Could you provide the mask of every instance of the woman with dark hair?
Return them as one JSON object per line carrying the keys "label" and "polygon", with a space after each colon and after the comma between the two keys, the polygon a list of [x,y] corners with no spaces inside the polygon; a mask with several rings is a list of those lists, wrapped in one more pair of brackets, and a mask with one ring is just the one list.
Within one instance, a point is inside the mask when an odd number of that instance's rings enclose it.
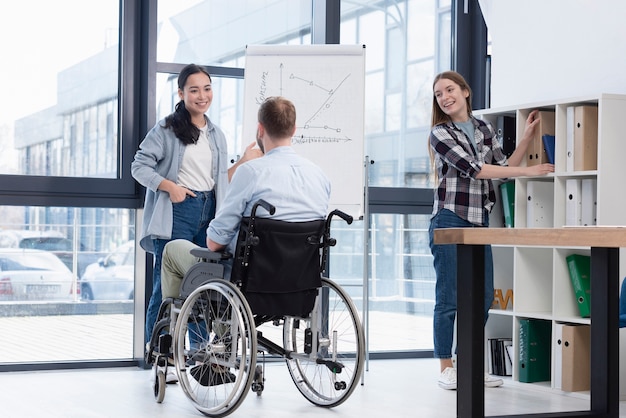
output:
{"label": "woman with dark hair", "polygon": [[253,143],[249,146],[241,159],[229,169],[228,164],[227,142],[224,134],[206,115],[213,98],[212,81],[208,72],[200,65],[190,64],[183,68],[178,77],[178,95],[180,99],[172,113],[159,122],[150,130],[141,143],[131,167],[132,175],[146,190],[140,245],[145,250],[154,254],[154,261],[152,293],[146,315],[146,340],[150,339],[161,301],[161,260],[164,245],[173,239],[185,239],[206,247],[206,230],[225,193],[230,177],[239,164],[261,155],[260,149],[252,149]]}
{"label": "woman with dark hair", "polygon": [[[491,179],[544,175],[555,171],[552,163],[525,167],[519,166],[533,137],[533,132],[538,122],[537,111],[532,111],[526,119],[524,133],[512,155],[507,159],[491,125],[474,117],[471,108],[471,88],[459,73],[448,71],[436,76],[433,85],[432,121],[429,141],[429,150],[435,176],[434,205],[429,231],[436,276],[435,305],[433,318],[434,356],[440,359],[441,373],[438,384],[445,389],[456,389],[456,370],[453,366],[452,351],[457,296],[456,245],[435,245],[433,241],[433,230],[439,228],[474,227],[489,227],[489,214],[495,203],[495,193]],[[485,248],[485,323],[493,300],[494,287],[493,278],[493,264],[491,246]],[[503,380],[485,374],[485,387],[501,386]]]}

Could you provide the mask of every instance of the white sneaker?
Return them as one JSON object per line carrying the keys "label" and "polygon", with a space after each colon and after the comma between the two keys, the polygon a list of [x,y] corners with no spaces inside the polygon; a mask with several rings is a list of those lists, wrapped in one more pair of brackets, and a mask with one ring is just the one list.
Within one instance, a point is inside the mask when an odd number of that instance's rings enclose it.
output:
{"label": "white sneaker", "polygon": [[[168,366],[166,373],[166,383],[168,384],[173,383],[177,383],[178,379],[177,375],[173,366]],[[153,365],[150,378],[150,381],[153,382],[156,374],[155,371],[156,365]]]}
{"label": "white sneaker", "polygon": [[447,367],[441,374],[438,381],[438,385],[442,388],[448,390],[456,390],[457,386],[457,373],[455,368],[451,367]]}
{"label": "white sneaker", "polygon": [[498,387],[502,385],[503,385],[503,379],[491,375],[487,373],[485,373],[484,378],[484,386],[489,388]]}
{"label": "white sneaker", "polygon": [[174,367],[171,366],[167,368],[166,377],[166,382],[167,384],[176,383],[178,382],[178,378],[176,373]]}

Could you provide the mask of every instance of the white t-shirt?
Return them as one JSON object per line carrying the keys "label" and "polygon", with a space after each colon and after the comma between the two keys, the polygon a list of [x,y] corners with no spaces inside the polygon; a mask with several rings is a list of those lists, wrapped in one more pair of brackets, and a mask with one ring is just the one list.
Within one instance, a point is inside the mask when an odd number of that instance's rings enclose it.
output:
{"label": "white t-shirt", "polygon": [[191,190],[198,191],[209,191],[214,189],[215,182],[212,176],[212,154],[207,133],[207,125],[200,129],[200,134],[197,142],[194,144],[187,145],[184,154],[178,177],[178,184]]}

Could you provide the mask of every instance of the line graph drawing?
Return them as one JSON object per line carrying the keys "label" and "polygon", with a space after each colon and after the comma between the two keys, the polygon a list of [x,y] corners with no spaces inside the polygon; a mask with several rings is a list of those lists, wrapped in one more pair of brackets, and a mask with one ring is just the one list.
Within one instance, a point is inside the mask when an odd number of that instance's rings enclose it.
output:
{"label": "line graph drawing", "polygon": [[[337,143],[354,140],[350,136],[339,135],[344,131],[341,120],[337,121],[333,113],[343,100],[337,100],[337,95],[342,93],[342,89],[350,78],[352,73],[343,74],[333,77],[331,85],[327,80],[319,81],[321,77],[316,74],[302,75],[298,70],[286,72],[287,66],[284,62],[280,62],[275,69],[267,68],[259,73],[258,86],[258,96],[254,99],[259,106],[266,98],[272,95],[278,95],[290,98],[296,106],[298,114],[298,127],[294,140],[294,144],[314,143]],[[276,92],[272,86],[274,74],[277,74]],[[307,101],[298,99],[306,97]]]}
{"label": "line graph drawing", "polygon": [[292,140],[295,151],[319,164],[332,181],[331,203],[358,218],[362,213],[363,198],[364,120],[364,84],[365,76],[364,49],[362,45],[260,45],[247,48],[244,84],[244,108],[241,150],[255,138],[258,107],[267,97],[279,95],[288,98],[296,106],[297,128]]}
{"label": "line graph drawing", "polygon": [[[334,95],[341,87],[344,83],[350,76],[350,73],[344,77],[336,88],[328,89],[316,83],[312,80],[306,80],[291,73],[290,79],[300,80],[306,83],[310,86],[319,88],[320,90],[324,91],[328,94],[328,98],[324,101],[318,109],[305,123],[304,129],[314,128],[310,125],[314,119],[316,119],[321,112],[329,110],[332,106],[333,100]],[[336,131],[340,132],[339,127]],[[324,126],[324,129],[327,129],[327,126]]]}

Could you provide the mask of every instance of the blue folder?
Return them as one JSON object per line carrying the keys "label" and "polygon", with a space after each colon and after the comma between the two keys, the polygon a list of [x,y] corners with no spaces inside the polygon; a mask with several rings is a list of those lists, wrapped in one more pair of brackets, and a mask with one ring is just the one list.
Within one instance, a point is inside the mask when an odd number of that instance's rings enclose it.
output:
{"label": "blue folder", "polygon": [[544,134],[542,137],[544,148],[546,152],[548,159],[551,164],[555,164],[555,137],[554,135]]}

